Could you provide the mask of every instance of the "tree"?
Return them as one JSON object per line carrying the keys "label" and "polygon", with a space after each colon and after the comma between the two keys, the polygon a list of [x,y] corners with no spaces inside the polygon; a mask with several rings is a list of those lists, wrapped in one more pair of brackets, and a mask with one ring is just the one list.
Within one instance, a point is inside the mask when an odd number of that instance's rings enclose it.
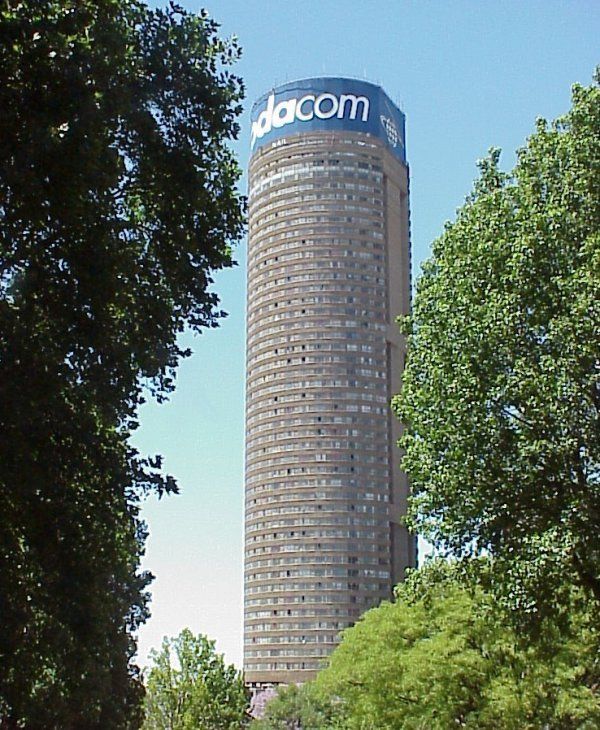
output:
{"label": "tree", "polygon": [[144,730],[238,730],[248,725],[249,694],[245,687],[243,676],[233,665],[225,665],[223,656],[215,653],[214,642],[202,635],[194,636],[189,629],[185,629],[174,639],[164,639],[160,653],[154,650],[151,655],[154,665],[150,670],[147,681],[146,712]]}
{"label": "tree", "polygon": [[226,69],[240,54],[236,44],[218,39],[217,24],[204,13],[194,16],[171,4],[167,10],[151,10],[136,0],[6,0],[0,4],[0,667],[0,728],[123,728],[139,725],[142,689],[132,633],[146,617],[148,575],[138,572],[146,531],[138,515],[140,501],[148,491],[176,492],[176,482],[160,472],[160,457],[142,458],[128,442],[144,392],[163,400],[173,387],[175,366],[189,352],[180,350],[176,337],[186,326],[196,331],[219,324],[218,298],[210,289],[212,271],[233,265],[230,246],[243,230],[244,204],[235,187],[240,173],[227,143],[237,135],[243,84]]}
{"label": "tree", "polygon": [[[355,625],[344,632],[341,643],[331,656],[330,665],[316,678],[311,694],[335,700],[344,721],[338,726],[353,730],[442,730],[453,727],[495,730],[499,728],[560,730],[594,728],[600,721],[600,699],[598,695],[597,637],[590,614],[580,609],[572,615],[571,629],[564,633],[549,621],[544,621],[541,641],[527,647],[504,620],[492,597],[476,585],[468,589],[458,577],[460,567],[441,561],[413,573],[405,584],[398,587],[396,601],[368,611]],[[324,724],[318,728],[337,727]]]}
{"label": "tree", "polygon": [[268,701],[263,717],[254,721],[251,726],[253,730],[323,730],[327,728],[343,728],[342,719],[341,707],[334,699],[325,694],[321,694],[315,690],[315,683],[308,683],[301,686],[293,685],[279,687],[276,696]]}
{"label": "tree", "polygon": [[[542,727],[551,730],[592,730],[600,721],[598,635],[593,608],[580,591],[573,589],[571,618],[567,627],[558,627],[549,617],[541,621],[537,642],[530,642],[513,628],[492,595],[463,573],[463,564],[437,560],[410,574],[406,582],[396,588],[396,600],[368,611],[353,627],[346,629],[327,666],[312,683],[282,689],[267,706],[264,717],[251,725],[258,730],[443,730],[457,726],[482,730],[535,730]],[[476,575],[491,570],[491,560],[482,558]]]}
{"label": "tree", "polygon": [[411,477],[413,493],[409,518],[411,528],[424,534],[443,552],[456,556],[474,556],[485,552],[495,558],[489,584],[521,620],[534,626],[542,616],[568,605],[571,584],[579,584],[600,603],[600,383],[600,229],[600,90],[597,82],[589,88],[573,87],[573,109],[551,126],[541,119],[509,176],[498,169],[498,150],[481,163],[481,177],[456,219],[433,245],[433,257],[423,266],[411,319],[403,325],[408,336],[408,355],[402,391],[393,404],[407,428],[401,444],[405,451],[404,466]]}

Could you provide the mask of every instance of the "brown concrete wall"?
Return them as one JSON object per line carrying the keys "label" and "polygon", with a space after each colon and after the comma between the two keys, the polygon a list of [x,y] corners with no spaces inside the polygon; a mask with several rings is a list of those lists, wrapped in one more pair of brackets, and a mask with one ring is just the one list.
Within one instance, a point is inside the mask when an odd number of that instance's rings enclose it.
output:
{"label": "brown concrete wall", "polygon": [[352,624],[361,613],[390,596],[392,586],[414,562],[414,543],[396,522],[406,503],[407,483],[399,468],[400,455],[395,444],[400,428],[389,412],[389,399],[399,388],[405,349],[394,320],[397,315],[408,312],[410,300],[410,255],[408,221],[408,172],[379,141],[362,134],[322,132],[291,136],[260,149],[251,159],[247,331],[245,605],[245,671],[248,682],[299,683],[311,678],[337,644],[339,631]]}

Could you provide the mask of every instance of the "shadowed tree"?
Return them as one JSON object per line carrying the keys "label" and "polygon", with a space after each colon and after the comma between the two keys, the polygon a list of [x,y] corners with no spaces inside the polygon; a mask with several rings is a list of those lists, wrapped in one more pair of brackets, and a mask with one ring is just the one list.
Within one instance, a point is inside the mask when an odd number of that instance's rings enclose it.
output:
{"label": "shadowed tree", "polygon": [[148,575],[138,571],[146,531],[138,516],[140,500],[149,490],[176,491],[175,481],[160,474],[161,458],[143,459],[129,444],[143,387],[161,401],[173,387],[174,370],[183,353],[176,338],[187,325],[195,331],[218,324],[218,297],[210,291],[211,272],[232,265],[230,245],[242,234],[244,203],[235,188],[240,173],[227,143],[237,135],[243,84],[226,69],[240,55],[236,45],[217,38],[217,24],[204,13],[192,15],[171,4],[167,10],[151,10],[136,0],[11,0],[0,2],[0,667],[0,728],[121,728],[139,726],[142,689],[134,659],[133,631],[146,618]]}

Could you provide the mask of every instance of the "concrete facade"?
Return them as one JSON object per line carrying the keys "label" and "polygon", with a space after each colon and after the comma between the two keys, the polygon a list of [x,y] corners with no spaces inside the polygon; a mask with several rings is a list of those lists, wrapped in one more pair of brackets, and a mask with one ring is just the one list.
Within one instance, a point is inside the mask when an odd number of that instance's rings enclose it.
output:
{"label": "concrete facade", "polygon": [[248,255],[244,664],[247,681],[253,685],[301,682],[311,679],[337,644],[339,631],[355,622],[364,611],[390,597],[392,588],[416,560],[416,542],[397,521],[406,510],[407,481],[399,466],[400,454],[396,446],[401,427],[389,410],[390,397],[400,389],[405,347],[394,319],[410,308],[410,267],[408,169],[379,138],[354,131],[307,131],[264,143],[251,157],[249,182],[250,222]]}

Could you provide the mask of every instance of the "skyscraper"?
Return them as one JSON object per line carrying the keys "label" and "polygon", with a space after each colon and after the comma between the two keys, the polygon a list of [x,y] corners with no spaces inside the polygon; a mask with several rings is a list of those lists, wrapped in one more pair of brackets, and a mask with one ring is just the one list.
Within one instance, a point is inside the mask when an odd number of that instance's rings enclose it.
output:
{"label": "skyscraper", "polygon": [[345,78],[312,78],[279,86],[260,98],[253,107],[249,194],[250,220],[248,256],[244,666],[250,684],[302,682],[312,678],[336,644],[339,631],[355,622],[361,613],[391,596],[392,586],[403,578],[405,567],[415,565],[415,541],[398,522],[406,507],[407,481],[399,467],[400,455],[395,445],[401,428],[389,410],[390,397],[399,390],[405,347],[394,318],[410,310],[410,266],[408,176],[404,145],[404,116],[378,85]]}

